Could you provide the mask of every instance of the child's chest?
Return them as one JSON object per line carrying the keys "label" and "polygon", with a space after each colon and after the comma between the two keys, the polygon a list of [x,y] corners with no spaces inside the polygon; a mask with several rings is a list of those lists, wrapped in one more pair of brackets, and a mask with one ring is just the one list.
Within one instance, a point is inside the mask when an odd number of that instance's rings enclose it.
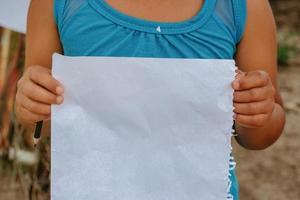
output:
{"label": "child's chest", "polygon": [[[65,55],[72,56],[103,56],[126,57],[191,58],[215,58],[232,59],[236,48],[236,44],[233,34],[221,20],[217,18],[215,12],[216,0],[124,0],[85,0],[79,8],[75,9],[71,5],[64,10],[65,15],[71,12],[71,15],[62,17],[58,19],[59,25],[58,27],[61,41]],[[172,23],[160,23],[162,22],[174,22]]]}
{"label": "child's chest", "polygon": [[197,14],[201,8],[204,0],[184,0],[186,1],[178,0],[137,0],[133,1],[127,0],[105,0],[110,6],[119,11],[127,15],[139,18],[153,21],[164,22],[177,22],[186,20],[191,18]]}

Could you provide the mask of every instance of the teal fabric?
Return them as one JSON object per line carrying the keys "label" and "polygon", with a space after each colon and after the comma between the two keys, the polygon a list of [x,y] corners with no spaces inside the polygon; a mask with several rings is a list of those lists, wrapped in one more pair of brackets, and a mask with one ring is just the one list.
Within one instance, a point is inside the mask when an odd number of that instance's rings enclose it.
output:
{"label": "teal fabric", "polygon": [[[103,0],[54,0],[54,14],[59,33],[64,55],[71,56],[108,56],[131,57],[183,58],[224,59],[233,59],[236,51],[236,47],[243,35],[245,26],[246,16],[246,0],[205,0],[203,6],[196,16],[190,19],[181,22],[169,23],[156,22],[137,18],[127,15],[116,10],[109,5]],[[234,171],[230,171],[230,179],[232,183],[230,188],[230,192],[234,200],[238,200],[238,185]]]}

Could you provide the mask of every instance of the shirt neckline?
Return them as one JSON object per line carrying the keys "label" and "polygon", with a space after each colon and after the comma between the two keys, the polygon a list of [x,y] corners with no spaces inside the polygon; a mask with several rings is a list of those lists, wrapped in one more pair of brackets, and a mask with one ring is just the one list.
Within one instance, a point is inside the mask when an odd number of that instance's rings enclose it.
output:
{"label": "shirt neckline", "polygon": [[216,0],[205,0],[201,8],[195,16],[189,19],[183,21],[177,22],[160,22],[143,19],[128,15],[114,8],[103,0],[88,0],[89,4],[99,13],[105,17],[116,23],[131,29],[137,30],[145,32],[160,34],[179,34],[189,32],[197,29],[204,25],[211,16],[215,8]]}

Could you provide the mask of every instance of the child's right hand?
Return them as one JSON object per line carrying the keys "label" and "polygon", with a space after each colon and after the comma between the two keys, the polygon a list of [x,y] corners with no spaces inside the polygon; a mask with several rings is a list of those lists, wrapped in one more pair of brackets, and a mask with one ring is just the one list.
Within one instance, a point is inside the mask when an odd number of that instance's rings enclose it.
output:
{"label": "child's right hand", "polygon": [[16,106],[18,118],[23,122],[27,124],[33,124],[39,121],[44,120],[49,120],[51,115],[51,104],[61,104],[63,101],[63,94],[64,90],[62,84],[52,77],[51,70],[45,67],[39,66],[32,66],[27,68],[20,80],[19,79],[18,84],[16,98]]}

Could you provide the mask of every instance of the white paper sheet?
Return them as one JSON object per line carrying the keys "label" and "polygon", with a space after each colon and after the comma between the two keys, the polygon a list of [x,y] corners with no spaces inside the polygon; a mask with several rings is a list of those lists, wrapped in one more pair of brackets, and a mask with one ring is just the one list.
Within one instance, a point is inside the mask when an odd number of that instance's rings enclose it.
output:
{"label": "white paper sheet", "polygon": [[29,6],[30,0],[0,0],[0,26],[19,32],[24,33],[26,32],[26,25],[28,8]]}
{"label": "white paper sheet", "polygon": [[55,54],[53,61],[53,75],[65,85],[65,100],[62,106],[52,106],[52,149],[51,190],[52,200],[200,200],[219,200],[226,199],[227,193],[230,147],[230,140],[232,124],[232,94],[231,83],[234,79],[235,71],[234,62],[229,60],[173,59],[139,58],[87,57],[65,57]]}

